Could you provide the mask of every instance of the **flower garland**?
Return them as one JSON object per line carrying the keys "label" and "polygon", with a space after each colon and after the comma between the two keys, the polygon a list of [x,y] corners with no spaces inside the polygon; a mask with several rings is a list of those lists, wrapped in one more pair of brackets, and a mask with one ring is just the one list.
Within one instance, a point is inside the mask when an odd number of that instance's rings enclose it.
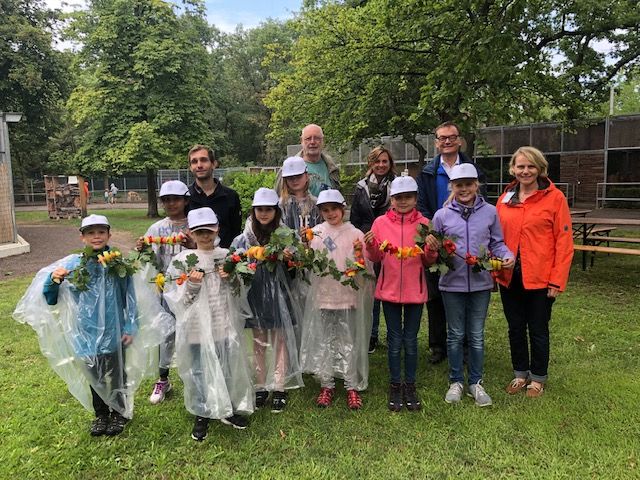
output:
{"label": "flower garland", "polygon": [[423,248],[417,244],[412,247],[398,247],[394,245],[387,240],[384,240],[380,245],[379,249],[384,253],[388,253],[395,256],[399,259],[405,259],[415,257],[424,254]]}
{"label": "flower garland", "polygon": [[187,239],[187,237],[184,233],[181,232],[167,236],[153,236],[149,235],[144,238],[144,243],[148,245],[154,244],[163,245],[165,244],[170,245],[176,245],[184,243]]}
{"label": "flower garland", "polygon": [[134,261],[133,256],[127,259],[123,258],[121,252],[114,248],[109,250],[99,251],[94,250],[91,246],[86,246],[82,252],[80,263],[75,269],[71,270],[71,274],[68,280],[80,291],[84,291],[88,290],[90,275],[87,265],[89,261],[93,259],[105,269],[106,269],[108,274],[122,278],[133,275],[138,269],[138,265]]}

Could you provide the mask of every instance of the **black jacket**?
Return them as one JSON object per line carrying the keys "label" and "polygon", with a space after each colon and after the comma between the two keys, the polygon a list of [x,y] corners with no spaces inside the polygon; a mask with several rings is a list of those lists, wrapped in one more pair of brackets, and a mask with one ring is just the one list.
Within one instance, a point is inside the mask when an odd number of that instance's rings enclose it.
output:
{"label": "black jacket", "polygon": [[375,212],[370,205],[370,199],[366,181],[366,179],[361,179],[356,185],[353,196],[352,204],[350,212],[350,222],[357,228],[364,233],[366,233],[371,230],[372,223],[377,217],[384,214],[388,208],[388,206],[382,210]]}
{"label": "black jacket", "polygon": [[212,209],[218,218],[220,228],[219,232],[220,246],[224,248],[229,248],[233,239],[241,233],[241,206],[239,196],[236,191],[221,184],[218,180],[214,179],[217,185],[212,195],[207,196],[195,182],[189,187],[190,196],[187,210],[191,210],[203,207],[208,207]]}
{"label": "black jacket", "polygon": [[[436,184],[436,173],[440,165],[441,155],[437,155],[430,162],[426,164],[418,175],[416,179],[418,186],[418,193],[417,208],[427,219],[432,219],[434,214],[438,210]],[[485,183],[486,179],[484,174],[477,164],[474,165],[478,173],[478,179],[480,183],[480,194],[487,200],[487,191]],[[459,151],[460,163],[474,163],[468,157]]]}

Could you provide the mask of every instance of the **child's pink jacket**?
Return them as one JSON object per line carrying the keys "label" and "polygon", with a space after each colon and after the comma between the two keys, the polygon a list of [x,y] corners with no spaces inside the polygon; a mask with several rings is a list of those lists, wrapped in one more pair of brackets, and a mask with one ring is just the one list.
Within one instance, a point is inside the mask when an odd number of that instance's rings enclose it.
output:
{"label": "child's pink jacket", "polygon": [[425,271],[424,267],[434,263],[437,258],[437,252],[429,250],[425,247],[425,254],[404,259],[397,258],[395,254],[380,251],[379,247],[386,240],[396,247],[414,247],[418,224],[428,224],[429,220],[415,209],[406,214],[400,214],[392,209],[382,216],[376,218],[372,226],[375,237],[372,243],[366,245],[366,255],[372,262],[381,262],[381,270],[377,283],[375,294],[375,298],[385,301],[404,304],[418,304],[427,302],[427,291]]}

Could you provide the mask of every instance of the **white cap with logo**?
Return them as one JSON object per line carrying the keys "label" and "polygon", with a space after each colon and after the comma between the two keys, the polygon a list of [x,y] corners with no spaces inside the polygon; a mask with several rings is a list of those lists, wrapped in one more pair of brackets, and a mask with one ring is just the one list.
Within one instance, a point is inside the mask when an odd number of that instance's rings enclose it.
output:
{"label": "white cap with logo", "polygon": [[82,219],[81,225],[79,230],[82,232],[89,227],[98,225],[101,226],[105,226],[110,229],[110,225],[108,220],[106,216],[100,215],[92,214]]}
{"label": "white cap with logo", "polygon": [[390,189],[390,195],[392,196],[397,195],[403,193],[417,193],[418,189],[417,183],[413,177],[409,176],[399,176],[394,179],[391,184]]}
{"label": "white cap with logo", "polygon": [[343,196],[338,190],[332,189],[328,189],[320,192],[318,196],[316,204],[319,205],[329,203],[335,203],[343,205],[347,205]]}
{"label": "white cap with logo", "polygon": [[254,195],[252,203],[252,207],[265,206],[269,206],[273,207],[278,205],[279,201],[278,195],[275,190],[262,187],[257,190]]}
{"label": "white cap with logo", "polygon": [[213,231],[218,231],[218,218],[211,208],[207,207],[200,208],[189,211],[187,219],[188,221],[188,226],[191,231],[195,231],[201,229],[207,229]]}
{"label": "white cap with logo", "polygon": [[182,182],[178,180],[171,180],[164,182],[161,186],[159,196],[161,198],[165,196],[189,196],[190,194],[187,185]]}
{"label": "white cap with logo", "polygon": [[284,162],[282,168],[282,176],[283,178],[300,175],[306,172],[307,169],[306,164],[303,158],[296,156],[288,157]]}
{"label": "white cap with logo", "polygon": [[477,179],[478,175],[477,170],[473,164],[469,163],[461,163],[453,167],[449,176],[450,181],[461,179]]}

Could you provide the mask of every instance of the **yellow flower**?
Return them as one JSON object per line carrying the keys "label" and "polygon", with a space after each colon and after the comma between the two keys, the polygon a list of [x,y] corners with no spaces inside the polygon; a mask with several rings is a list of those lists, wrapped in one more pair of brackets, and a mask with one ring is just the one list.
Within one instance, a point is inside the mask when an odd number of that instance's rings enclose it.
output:
{"label": "yellow flower", "polygon": [[158,289],[161,293],[164,289],[165,281],[165,277],[162,273],[158,273],[154,280],[155,283]]}
{"label": "yellow flower", "polygon": [[381,251],[385,251],[389,243],[389,241],[388,240],[384,240],[380,246],[379,249]]}

